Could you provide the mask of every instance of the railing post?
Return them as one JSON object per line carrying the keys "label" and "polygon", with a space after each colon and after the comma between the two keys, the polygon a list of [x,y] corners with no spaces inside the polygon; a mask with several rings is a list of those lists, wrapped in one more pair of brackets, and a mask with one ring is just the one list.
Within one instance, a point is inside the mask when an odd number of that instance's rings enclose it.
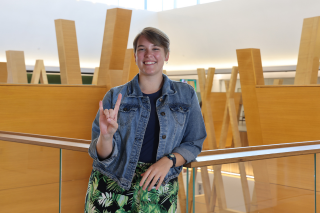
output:
{"label": "railing post", "polygon": [[60,159],[59,174],[59,213],[61,213],[61,204],[62,188],[62,149],[60,149]]}

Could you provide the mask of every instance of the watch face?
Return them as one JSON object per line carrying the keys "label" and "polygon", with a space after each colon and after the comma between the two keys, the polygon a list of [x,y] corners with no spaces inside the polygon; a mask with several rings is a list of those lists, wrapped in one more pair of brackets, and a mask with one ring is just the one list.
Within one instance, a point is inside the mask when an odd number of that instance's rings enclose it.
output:
{"label": "watch face", "polygon": [[174,154],[169,154],[170,157],[173,158],[175,157]]}

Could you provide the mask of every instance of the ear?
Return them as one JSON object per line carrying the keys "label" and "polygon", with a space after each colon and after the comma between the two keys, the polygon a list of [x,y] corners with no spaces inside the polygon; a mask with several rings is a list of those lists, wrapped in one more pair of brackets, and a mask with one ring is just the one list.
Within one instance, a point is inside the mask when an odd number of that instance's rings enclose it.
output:
{"label": "ear", "polygon": [[165,58],[165,61],[168,61],[169,59],[169,53],[171,52],[168,52]]}
{"label": "ear", "polygon": [[136,53],[134,53],[135,64],[137,64],[136,57]]}

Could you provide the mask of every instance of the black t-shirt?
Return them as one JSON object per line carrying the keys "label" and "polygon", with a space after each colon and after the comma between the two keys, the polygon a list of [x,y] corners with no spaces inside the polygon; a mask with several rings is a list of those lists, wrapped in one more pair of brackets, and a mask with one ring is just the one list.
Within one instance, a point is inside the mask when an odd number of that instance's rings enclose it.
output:
{"label": "black t-shirt", "polygon": [[151,110],[149,119],[144,137],[139,159],[140,162],[151,163],[155,163],[156,161],[157,150],[159,142],[159,136],[160,128],[158,116],[156,110],[156,103],[158,98],[161,97],[162,91],[162,89],[161,89],[155,93],[151,94],[143,94],[144,96],[148,96],[150,101],[151,106]]}

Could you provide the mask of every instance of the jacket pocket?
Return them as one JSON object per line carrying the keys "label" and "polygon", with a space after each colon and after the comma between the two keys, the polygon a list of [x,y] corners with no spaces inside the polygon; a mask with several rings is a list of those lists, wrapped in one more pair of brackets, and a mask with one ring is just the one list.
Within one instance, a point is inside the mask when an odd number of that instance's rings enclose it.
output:
{"label": "jacket pocket", "polygon": [[170,109],[172,113],[174,118],[177,122],[178,124],[183,125],[184,125],[187,114],[189,111],[189,107],[188,105],[180,104],[173,104],[169,106]]}
{"label": "jacket pocket", "polygon": [[122,104],[121,104],[119,108],[118,117],[118,124],[122,126],[126,125],[131,122],[136,112],[139,107],[138,105]]}

